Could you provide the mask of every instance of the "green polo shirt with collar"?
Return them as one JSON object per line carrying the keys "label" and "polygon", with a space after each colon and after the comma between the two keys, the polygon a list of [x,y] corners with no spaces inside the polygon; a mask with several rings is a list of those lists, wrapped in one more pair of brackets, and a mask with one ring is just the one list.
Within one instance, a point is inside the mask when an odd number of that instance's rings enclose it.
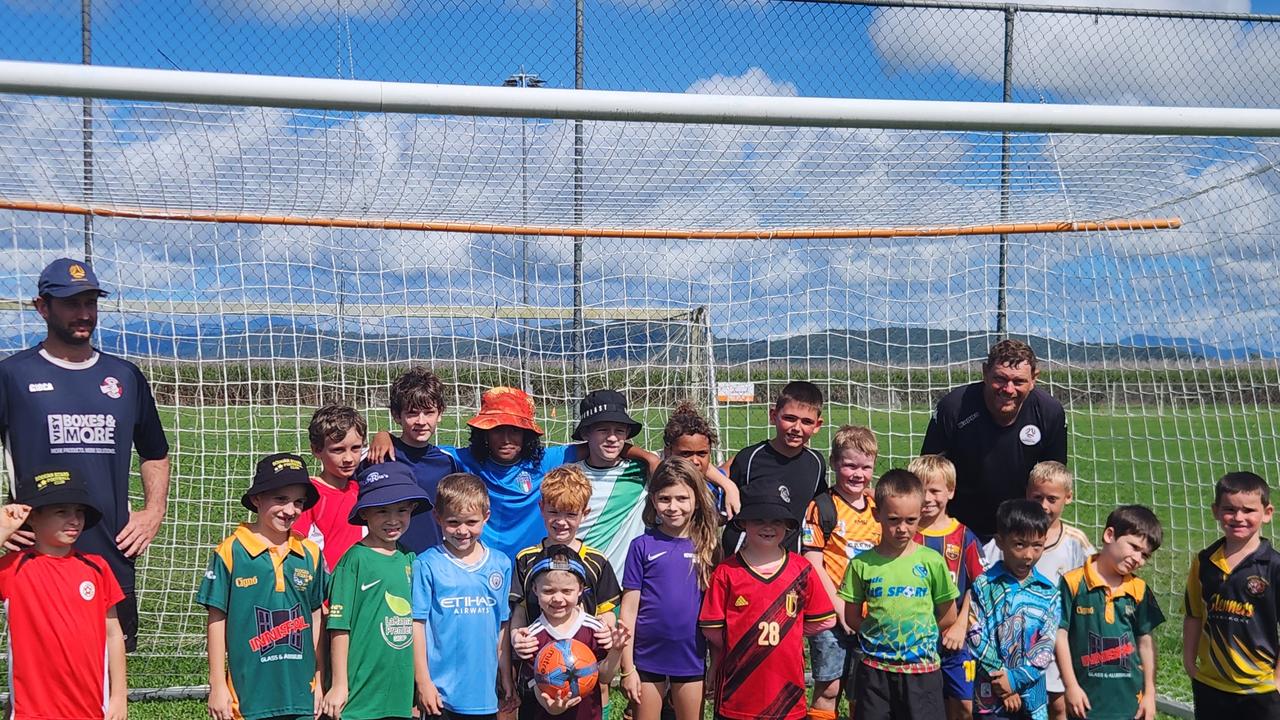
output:
{"label": "green polo shirt with collar", "polygon": [[286,545],[274,549],[245,524],[241,524],[232,534],[216,546],[196,596],[197,603],[225,612],[228,685],[231,691],[234,717],[248,719],[313,716],[313,684],[316,668],[312,615],[321,606],[327,590],[328,579],[321,553],[316,543],[291,535]]}
{"label": "green polo shirt with collar", "polygon": [[1060,581],[1062,615],[1059,627],[1066,630],[1074,672],[1091,705],[1089,720],[1130,720],[1136,715],[1144,690],[1143,668],[1138,650],[1138,639],[1153,632],[1165,619],[1153,593],[1143,580],[1129,575],[1117,589],[1110,588],[1096,569],[1096,555],[1086,560],[1085,565],[1064,574]]}

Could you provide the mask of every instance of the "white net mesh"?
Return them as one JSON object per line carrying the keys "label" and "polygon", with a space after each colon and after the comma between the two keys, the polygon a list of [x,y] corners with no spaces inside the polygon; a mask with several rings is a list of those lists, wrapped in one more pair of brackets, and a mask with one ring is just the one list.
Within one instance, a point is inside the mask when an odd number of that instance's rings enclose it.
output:
{"label": "white net mesh", "polygon": [[[585,122],[581,193],[576,195],[573,121],[378,115],[95,101],[92,190],[85,192],[80,101],[0,95],[0,200],[11,208],[37,203],[114,212],[287,218],[310,226],[95,217],[0,209],[0,297],[30,297],[40,268],[56,255],[80,255],[89,239],[98,275],[114,290],[100,321],[99,346],[138,361],[155,386],[175,450],[174,489],[168,523],[141,565],[142,644],[130,681],[137,687],[200,683],[204,620],[192,597],[209,549],[244,514],[237,501],[254,458],[273,450],[304,450],[306,420],[320,402],[347,400],[385,429],[387,383],[410,362],[427,364],[446,379],[451,407],[438,437],[444,445],[465,442],[464,423],[484,388],[500,383],[531,387],[552,442],[567,441],[574,400],[584,388],[622,388],[646,423],[641,442],[657,450],[669,408],[690,396],[713,413],[726,451],[768,437],[766,402],[787,379],[815,380],[828,394],[827,425],[869,424],[881,438],[880,472],[917,453],[932,403],[946,388],[973,380],[994,334],[1001,280],[1000,238],[992,234],[920,237],[938,227],[1179,218],[1181,230],[1009,234],[1004,264],[1008,331],[1029,341],[1045,361],[1043,383],[1068,407],[1077,495],[1066,516],[1093,533],[1117,502],[1152,504],[1169,536],[1148,573],[1167,611],[1174,610],[1190,554],[1212,539],[1211,485],[1227,469],[1249,468],[1276,479],[1278,354],[1277,140],[1010,133],[1002,167],[1002,134]],[[574,331],[574,239],[520,234],[520,227],[564,228],[576,225],[589,228],[741,231],[745,238],[712,241],[619,237],[581,241],[583,332]],[[492,224],[514,234],[357,229],[325,226],[331,218]],[[29,346],[44,336],[39,316],[12,303],[0,312],[1,353]],[[908,237],[804,240],[769,237],[771,230],[888,227]],[[755,382],[755,404],[716,404],[714,390],[724,381]],[[1175,632],[1162,639],[1164,672],[1177,672]]]}

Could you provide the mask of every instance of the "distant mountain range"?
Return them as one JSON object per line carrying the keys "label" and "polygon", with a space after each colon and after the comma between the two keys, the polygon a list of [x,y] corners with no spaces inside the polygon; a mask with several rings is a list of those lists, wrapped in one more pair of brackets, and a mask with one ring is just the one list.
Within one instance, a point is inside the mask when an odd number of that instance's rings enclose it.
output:
{"label": "distant mountain range", "polygon": [[[159,320],[127,323],[123,328],[100,327],[98,345],[106,351],[131,356],[147,356],[185,360],[253,360],[345,357],[376,362],[482,357],[517,357],[521,346],[546,359],[558,359],[572,354],[573,335],[569,322],[524,331],[521,344],[513,333],[496,337],[378,335],[349,333],[339,336],[302,321],[262,316],[244,320],[190,324]],[[978,361],[997,337],[989,331],[966,331],[905,327],[891,327],[860,331],[834,329],[770,340],[711,337],[710,342],[718,365],[761,361],[792,362],[819,359],[877,365],[922,367]],[[1195,339],[1136,334],[1112,343],[1074,343],[1037,336],[1022,336],[1041,357],[1073,364],[1112,362],[1163,363],[1186,361],[1238,362],[1280,358],[1280,351],[1245,347],[1218,347]],[[690,325],[683,323],[647,322],[589,323],[584,334],[588,360],[686,362],[690,358]],[[22,348],[22,339],[14,335],[4,341],[8,352]]]}

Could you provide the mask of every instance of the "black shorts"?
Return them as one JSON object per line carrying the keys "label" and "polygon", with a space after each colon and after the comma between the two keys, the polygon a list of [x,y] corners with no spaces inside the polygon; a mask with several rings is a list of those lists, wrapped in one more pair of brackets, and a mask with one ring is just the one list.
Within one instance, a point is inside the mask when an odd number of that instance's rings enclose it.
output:
{"label": "black shorts", "polygon": [[1192,681],[1194,707],[1194,717],[1198,720],[1222,720],[1226,718],[1247,718],[1251,720],[1280,720],[1280,692],[1252,694],[1229,693],[1209,686],[1197,681]]}
{"label": "black shorts", "polygon": [[137,646],[138,620],[138,609],[136,591],[125,594],[123,599],[114,607],[123,633],[126,652],[134,652]]}
{"label": "black shorts", "polygon": [[652,673],[637,669],[636,671],[641,681],[646,683],[659,684],[665,684],[669,682],[673,684],[683,684],[697,682],[703,682],[704,675],[682,676],[675,676]]}
{"label": "black shorts", "polygon": [[943,698],[943,680],[941,671],[914,674],[890,672],[871,667],[860,663],[855,672],[855,701],[859,720],[903,719],[916,720],[934,720],[945,717]]}

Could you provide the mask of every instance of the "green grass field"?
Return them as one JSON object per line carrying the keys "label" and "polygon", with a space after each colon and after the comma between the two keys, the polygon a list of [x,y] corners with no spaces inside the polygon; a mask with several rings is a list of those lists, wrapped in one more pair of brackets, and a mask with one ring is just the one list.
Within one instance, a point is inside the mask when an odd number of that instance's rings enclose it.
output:
{"label": "green grass field", "polygon": [[[1247,467],[1274,478],[1280,442],[1277,433],[1280,409],[1215,405],[1184,408],[1161,414],[1155,407],[1075,407],[1071,413],[1071,464],[1077,476],[1076,502],[1068,508],[1064,517],[1095,535],[1107,512],[1119,503],[1140,502],[1154,507],[1166,525],[1166,543],[1142,573],[1157,591],[1169,621],[1160,631],[1160,693],[1176,699],[1189,699],[1189,687],[1180,665],[1180,603],[1182,582],[1192,554],[1213,540],[1214,526],[1209,510],[1214,479],[1229,469]],[[169,519],[139,568],[144,630],[138,654],[131,658],[130,685],[135,688],[198,685],[205,683],[203,613],[192,601],[212,545],[247,515],[238,502],[256,458],[271,451],[305,449],[305,424],[311,413],[279,408],[222,407],[166,411],[165,422],[173,444],[174,476]],[[928,408],[870,412],[845,406],[827,407],[825,428],[814,438],[814,447],[827,450],[830,430],[843,423],[867,424],[877,432],[882,447],[877,472],[902,464],[917,451],[928,421]],[[720,412],[721,448],[736,449],[769,436],[765,406],[734,406]],[[202,703],[139,703],[134,716],[144,717],[204,717]],[[442,421],[438,439],[445,444],[465,441],[460,431],[469,413],[453,410]],[[564,442],[569,438],[571,412],[560,406],[546,424],[549,442]],[[666,411],[640,412],[647,431],[637,440],[656,450]],[[388,427],[385,411],[369,413],[374,428]]]}

